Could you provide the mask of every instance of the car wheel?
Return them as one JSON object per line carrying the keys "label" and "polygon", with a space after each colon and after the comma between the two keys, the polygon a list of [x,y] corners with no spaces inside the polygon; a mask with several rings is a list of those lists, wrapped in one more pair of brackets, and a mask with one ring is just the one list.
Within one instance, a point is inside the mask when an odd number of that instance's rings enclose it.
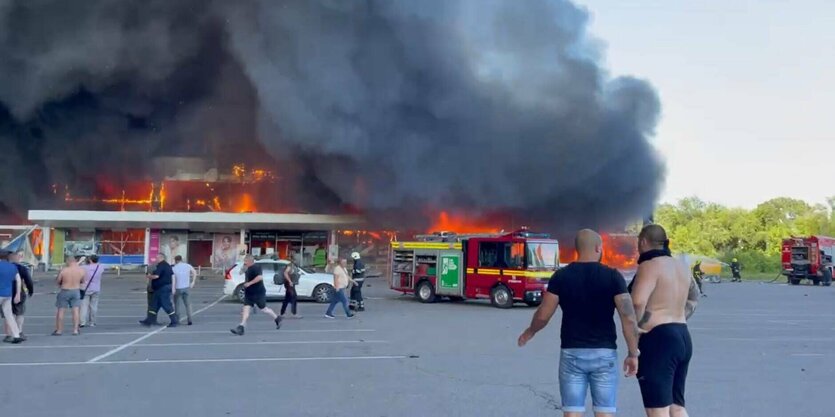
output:
{"label": "car wheel", "polygon": [[491,292],[491,302],[495,307],[504,309],[508,309],[512,307],[514,303],[513,296],[511,291],[506,285],[500,284],[493,288]]}
{"label": "car wheel", "polygon": [[244,303],[245,301],[245,289],[242,283],[236,287],[234,291],[234,295],[237,299],[239,302]]}
{"label": "car wheel", "polygon": [[319,303],[330,303],[335,295],[335,290],[331,285],[327,284],[320,284],[314,288],[312,296],[315,301]]}
{"label": "car wheel", "polygon": [[418,299],[423,303],[433,303],[435,300],[435,290],[433,285],[428,281],[424,280],[419,283],[416,289],[415,294]]}

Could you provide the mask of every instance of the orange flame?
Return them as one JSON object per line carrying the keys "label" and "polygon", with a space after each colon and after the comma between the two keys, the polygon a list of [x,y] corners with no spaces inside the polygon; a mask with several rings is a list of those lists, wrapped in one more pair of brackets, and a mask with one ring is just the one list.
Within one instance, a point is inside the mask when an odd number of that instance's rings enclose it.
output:
{"label": "orange flame", "polygon": [[[632,235],[608,234],[601,234],[603,242],[603,256],[602,263],[613,268],[624,270],[635,269],[637,266],[638,250],[637,245],[637,237]],[[572,246],[564,244],[560,246],[560,263],[568,263],[576,261],[578,257],[576,250]]]}
{"label": "orange flame", "polygon": [[446,231],[460,233],[497,233],[501,230],[493,225],[489,225],[476,219],[472,219],[457,215],[452,215],[445,211],[441,211],[427,232],[435,232]]}

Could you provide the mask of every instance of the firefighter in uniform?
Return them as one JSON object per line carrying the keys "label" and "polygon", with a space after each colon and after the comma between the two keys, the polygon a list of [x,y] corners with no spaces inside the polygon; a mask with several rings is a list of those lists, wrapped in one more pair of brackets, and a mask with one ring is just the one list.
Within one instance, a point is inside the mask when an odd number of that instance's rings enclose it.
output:
{"label": "firefighter in uniform", "polygon": [[740,271],[741,269],[740,264],[737,259],[738,258],[733,258],[732,261],[731,265],[732,277],[732,282],[741,282],[741,276]]}
{"label": "firefighter in uniform", "polygon": [[693,278],[696,282],[698,286],[699,290],[703,297],[708,296],[704,292],[702,288],[702,277],[705,275],[701,268],[701,260],[697,260],[692,269]]}
{"label": "firefighter in uniform", "polygon": [[354,252],[350,255],[353,260],[352,277],[356,284],[353,285],[350,292],[351,302],[350,300],[351,309],[358,311],[365,311],[364,301],[362,295],[362,289],[364,282],[366,270],[366,265],[362,262],[360,254],[358,252]]}

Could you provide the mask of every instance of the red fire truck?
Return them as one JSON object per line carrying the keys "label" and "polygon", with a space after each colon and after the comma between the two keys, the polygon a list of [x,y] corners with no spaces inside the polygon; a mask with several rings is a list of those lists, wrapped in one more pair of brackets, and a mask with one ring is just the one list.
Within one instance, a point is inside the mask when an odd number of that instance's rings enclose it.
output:
{"label": "red fire truck", "polygon": [[454,300],[489,298],[494,306],[500,308],[510,308],[518,301],[535,307],[541,303],[543,291],[548,280],[559,265],[558,260],[559,248],[558,241],[545,234],[533,233],[524,229],[511,233],[464,235],[445,233],[417,237],[418,241],[402,242],[393,242],[389,270],[391,289],[407,294],[414,294],[423,303],[432,303],[439,297],[447,297]]}
{"label": "red fire truck", "polygon": [[[823,264],[832,262],[833,254],[835,254],[835,238],[820,236],[811,236],[809,237],[793,237],[782,241],[782,269],[790,284],[797,285],[804,279],[810,279],[815,286],[822,283],[818,273]],[[832,285],[828,281],[823,285]]]}

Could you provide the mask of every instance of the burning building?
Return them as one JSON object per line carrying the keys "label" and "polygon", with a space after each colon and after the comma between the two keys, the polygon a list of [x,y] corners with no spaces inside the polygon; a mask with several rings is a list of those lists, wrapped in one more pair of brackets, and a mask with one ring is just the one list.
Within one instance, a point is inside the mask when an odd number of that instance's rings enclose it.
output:
{"label": "burning building", "polygon": [[[512,230],[521,225],[553,233],[587,227],[613,230],[651,210],[663,184],[664,166],[650,142],[660,113],[660,100],[650,83],[638,78],[612,76],[605,67],[600,42],[587,32],[588,12],[569,1],[490,2],[454,0],[336,2],[321,0],[162,1],[104,0],[91,3],[51,0],[36,2],[10,2],[0,12],[0,92],[0,216],[10,222],[27,221],[65,227],[75,211],[102,213],[103,225],[87,224],[66,241],[89,242],[89,233],[117,233],[94,238],[131,248],[147,245],[153,230],[180,230],[191,223],[179,217],[185,213],[194,218],[195,233],[219,229],[205,226],[205,218],[224,218],[224,233],[265,227],[257,215],[290,215],[275,224],[276,233],[320,224],[316,229],[354,229],[343,221],[287,225],[287,219],[312,213],[323,216],[359,216],[374,229],[429,230],[443,211],[453,220],[463,217],[468,225]],[[62,220],[44,211],[67,211]],[[124,220],[143,213],[145,223]],[[91,251],[89,243],[78,243],[78,251]]]}

